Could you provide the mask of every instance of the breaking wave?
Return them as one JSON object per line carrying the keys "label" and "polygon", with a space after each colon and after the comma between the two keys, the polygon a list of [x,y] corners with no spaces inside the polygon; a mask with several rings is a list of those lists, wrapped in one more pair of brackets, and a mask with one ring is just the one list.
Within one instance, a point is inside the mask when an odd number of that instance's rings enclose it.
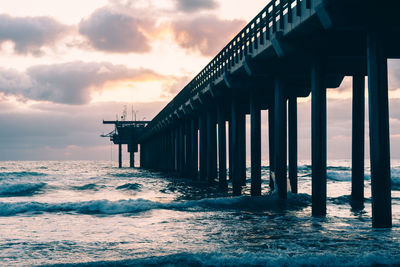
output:
{"label": "breaking wave", "polygon": [[128,184],[124,184],[115,188],[118,190],[131,190],[135,191],[140,189],[141,187],[141,185],[137,183],[126,183]]}
{"label": "breaking wave", "polygon": [[263,196],[254,198],[246,196],[230,198],[220,198],[174,202],[167,203],[155,202],[143,199],[134,199],[114,201],[104,200],[99,200],[79,202],[51,203],[29,202],[20,202],[14,203],[0,202],[0,216],[11,216],[23,213],[41,213],[46,212],[50,213],[59,212],[69,212],[81,214],[100,214],[111,215],[131,213],[136,213],[159,209],[200,211],[206,209],[228,209],[251,210],[265,210],[288,209],[298,209],[309,205],[310,201],[310,196],[306,194],[289,194],[287,202],[280,200],[278,196],[274,195]]}
{"label": "breaking wave", "polygon": [[96,184],[91,183],[89,184],[88,184],[80,186],[73,186],[72,189],[74,190],[81,191],[90,190],[97,191],[101,188],[105,186],[100,186]]}
{"label": "breaking wave", "polygon": [[328,180],[341,181],[351,181],[351,173],[347,172],[327,172],[327,178]]}
{"label": "breaking wave", "polygon": [[42,190],[46,183],[30,183],[16,184],[2,183],[4,184],[0,184],[0,197],[4,197],[23,196],[30,196],[37,193],[41,190]]}
{"label": "breaking wave", "polygon": [[33,176],[47,176],[47,174],[38,172],[32,172],[22,171],[20,172],[0,172],[0,178],[13,178],[17,177],[19,178],[28,176],[32,177]]}
{"label": "breaking wave", "polygon": [[92,262],[77,264],[62,264],[62,266],[176,266],[180,267],[187,266],[196,266],[200,267],[207,266],[215,266],[219,267],[226,266],[297,266],[318,266],[333,267],[340,266],[344,267],[357,266],[398,266],[400,263],[400,255],[395,255],[373,252],[366,252],[356,257],[349,255],[307,253],[297,256],[290,256],[283,254],[275,254],[243,252],[238,251],[234,254],[210,253],[199,253],[195,254],[189,253],[182,253],[163,256],[158,256],[119,261],[112,261]]}

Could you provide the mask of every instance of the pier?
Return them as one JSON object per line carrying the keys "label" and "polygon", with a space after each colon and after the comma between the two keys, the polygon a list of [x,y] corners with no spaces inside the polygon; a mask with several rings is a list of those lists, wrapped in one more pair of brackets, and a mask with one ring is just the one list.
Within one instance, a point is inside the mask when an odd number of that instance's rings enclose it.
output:
{"label": "pier", "polygon": [[227,162],[229,158],[229,178],[232,182],[233,195],[240,196],[246,181],[246,132],[245,115],[250,114],[251,134],[251,195],[261,196],[261,110],[268,110],[270,169],[270,186],[276,188],[280,198],[286,199],[289,185],[293,193],[297,193],[297,99],[311,95],[312,155],[312,216],[325,216],[327,212],[327,106],[326,89],[339,87],[345,76],[353,76],[352,190],[351,202],[362,206],[364,201],[365,77],[368,76],[368,90],[370,150],[372,194],[372,223],[374,228],[387,228],[392,226],[388,96],[387,59],[400,57],[400,23],[397,18],[396,1],[334,0],[273,0],[224,47],[198,75],[181,90],[178,94],[147,126],[139,138],[142,168],[173,172],[182,177],[218,184],[223,189],[227,188]]}

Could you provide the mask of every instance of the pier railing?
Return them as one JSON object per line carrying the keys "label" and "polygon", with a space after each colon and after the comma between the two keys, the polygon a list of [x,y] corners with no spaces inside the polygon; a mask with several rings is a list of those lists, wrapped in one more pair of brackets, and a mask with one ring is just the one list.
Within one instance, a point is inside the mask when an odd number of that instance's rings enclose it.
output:
{"label": "pier railing", "polygon": [[272,35],[278,31],[285,31],[285,25],[283,17],[287,15],[287,22],[291,24],[295,16],[300,17],[302,14],[302,4],[307,9],[311,9],[312,4],[312,0],[272,0],[266,7],[237,34],[210,62],[191,82],[184,87],[181,91],[149,124],[145,134],[150,135],[149,131],[153,130],[161,120],[165,118],[176,110],[189,99],[194,96],[204,88],[223,76],[227,72],[241,62],[246,56],[250,54],[261,45],[270,40]]}

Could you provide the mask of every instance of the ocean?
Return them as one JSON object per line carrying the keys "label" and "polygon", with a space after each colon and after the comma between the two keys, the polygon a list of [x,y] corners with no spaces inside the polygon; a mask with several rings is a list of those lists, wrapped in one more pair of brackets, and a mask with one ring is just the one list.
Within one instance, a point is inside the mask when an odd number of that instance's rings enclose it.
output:
{"label": "ocean", "polygon": [[178,178],[162,173],[138,169],[123,168],[119,169],[109,161],[74,161],[0,162],[0,266],[65,265],[75,264],[81,266],[277,266],[400,266],[400,161],[392,161],[392,191],[393,229],[376,230],[371,227],[371,209],[369,168],[366,168],[365,187],[366,201],[364,210],[353,210],[349,204],[351,185],[350,161],[328,161],[328,214],[326,218],[311,218],[311,168],[309,162],[299,162],[299,195],[289,194],[287,203],[280,201],[275,192],[270,192],[268,185],[269,167],[262,167],[263,183],[263,196],[255,198],[249,196],[250,186],[244,187],[244,196],[231,198],[231,192],[220,192],[217,186],[210,186],[197,182]]}

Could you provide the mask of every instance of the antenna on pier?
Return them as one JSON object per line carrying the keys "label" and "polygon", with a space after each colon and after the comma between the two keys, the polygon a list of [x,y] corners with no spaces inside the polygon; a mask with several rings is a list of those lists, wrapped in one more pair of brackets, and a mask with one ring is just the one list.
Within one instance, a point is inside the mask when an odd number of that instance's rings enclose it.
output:
{"label": "antenna on pier", "polygon": [[125,104],[123,107],[123,115],[121,117],[121,121],[125,121],[127,116],[127,107]]}

